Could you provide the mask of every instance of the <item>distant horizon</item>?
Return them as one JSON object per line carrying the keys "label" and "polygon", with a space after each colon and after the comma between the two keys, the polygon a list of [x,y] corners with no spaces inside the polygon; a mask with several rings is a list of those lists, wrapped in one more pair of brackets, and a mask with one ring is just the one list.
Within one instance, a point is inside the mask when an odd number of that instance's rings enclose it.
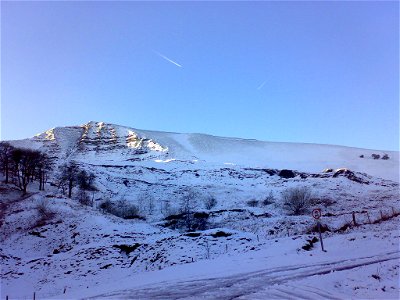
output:
{"label": "distant horizon", "polygon": [[1,107],[0,140],[14,140],[27,138],[54,127],[84,124],[88,119],[105,120],[109,123],[165,132],[192,133],[275,142],[333,145],[387,151],[399,151],[399,2],[259,2],[38,2],[2,1],[1,6]]}

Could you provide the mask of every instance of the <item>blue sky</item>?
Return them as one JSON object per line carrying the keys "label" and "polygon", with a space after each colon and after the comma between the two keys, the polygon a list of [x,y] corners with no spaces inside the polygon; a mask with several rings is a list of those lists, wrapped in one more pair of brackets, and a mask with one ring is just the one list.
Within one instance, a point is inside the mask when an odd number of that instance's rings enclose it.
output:
{"label": "blue sky", "polygon": [[115,2],[3,2],[1,4],[1,132],[3,140],[25,138],[52,127],[85,123],[91,120],[104,121],[143,129],[178,132],[195,132],[272,141],[303,142],[344,145],[376,149],[399,150],[399,3],[393,2]]}

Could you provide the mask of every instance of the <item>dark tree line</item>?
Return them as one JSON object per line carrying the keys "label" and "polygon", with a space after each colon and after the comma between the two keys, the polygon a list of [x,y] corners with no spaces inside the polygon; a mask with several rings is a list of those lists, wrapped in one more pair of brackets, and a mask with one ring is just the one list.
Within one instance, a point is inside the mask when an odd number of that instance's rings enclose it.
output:
{"label": "dark tree line", "polygon": [[92,192],[93,197],[96,190],[94,183],[95,178],[94,174],[81,169],[74,163],[67,163],[59,167],[58,172],[53,173],[53,160],[47,155],[41,151],[15,147],[7,142],[0,142],[0,170],[3,174],[5,179],[5,183],[11,183],[18,187],[26,195],[28,185],[36,180],[39,184],[39,190],[44,190],[46,182],[49,178],[49,174],[54,174],[53,178],[57,183],[58,188],[62,190],[63,194],[67,192],[68,197],[72,198],[72,192],[75,187],[79,187],[79,192],[80,201],[89,204],[88,192]]}
{"label": "dark tree line", "polygon": [[47,174],[51,171],[53,166],[50,158],[46,154],[36,150],[14,147],[6,142],[0,142],[0,168],[5,178],[5,183],[11,183],[18,187],[26,195],[28,185],[35,181],[39,181],[39,190],[44,190],[44,187],[47,180]]}
{"label": "dark tree line", "polygon": [[0,163],[1,169],[5,178],[5,183],[9,183],[9,178],[11,163],[12,151],[13,153],[14,147],[12,146],[6,142],[2,142],[0,145]]}

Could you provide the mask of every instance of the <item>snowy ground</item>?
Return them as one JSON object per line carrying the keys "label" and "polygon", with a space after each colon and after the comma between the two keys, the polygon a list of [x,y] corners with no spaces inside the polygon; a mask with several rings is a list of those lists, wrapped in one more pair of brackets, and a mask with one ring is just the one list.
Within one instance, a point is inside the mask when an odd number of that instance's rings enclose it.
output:
{"label": "snowy ground", "polygon": [[[398,152],[388,152],[390,160],[374,160],[370,156],[381,151],[323,145],[275,143],[216,137],[198,134],[183,134],[143,131],[110,124],[91,122],[82,126],[55,128],[32,139],[13,141],[13,145],[39,149],[57,158],[57,164],[72,160],[96,175],[96,185],[99,190],[94,207],[83,206],[74,199],[65,198],[55,187],[48,184],[45,192],[38,192],[34,183],[29,186],[29,194],[24,197],[10,185],[0,184],[0,224],[1,298],[30,299],[35,291],[37,299],[66,299],[89,298],[112,299],[234,299],[306,298],[311,299],[399,299],[399,224],[400,200],[398,174]],[[286,188],[304,186],[312,190],[313,208],[321,208],[323,214],[321,223],[330,230],[323,233],[326,252],[322,252],[317,241],[309,252],[301,248],[318,235],[314,230],[315,222],[309,212],[300,216],[289,216],[282,203],[281,194]],[[171,212],[178,212],[183,193],[188,187],[200,194],[194,210],[208,215],[206,230],[189,233],[168,226],[164,205],[168,201]],[[106,198],[116,201],[122,199],[139,206],[144,220],[125,220],[102,212],[96,207]],[[51,213],[43,221],[36,207],[45,200]],[[284,168],[294,169],[295,178],[283,178],[277,174]],[[208,210],[203,202],[203,196],[216,198],[217,205]],[[140,202],[139,198],[152,199],[152,207]],[[271,194],[274,200],[268,204],[261,204]],[[336,171],[341,167],[348,167],[349,171]],[[248,203],[252,200],[258,203],[254,206]],[[327,168],[334,168],[328,172],[322,172]],[[353,224],[353,212],[357,225]]]}
{"label": "snowy ground", "polygon": [[353,232],[325,239],[325,248],[329,250],[323,253],[318,246],[311,252],[298,251],[298,248],[305,238],[301,236],[279,239],[264,243],[260,250],[249,253],[173,267],[160,271],[132,276],[108,285],[104,285],[76,294],[68,295],[75,297],[114,299],[204,299],[269,299],[273,298],[342,299],[348,298],[395,299],[399,298],[399,261],[400,255],[398,246],[399,234],[396,228],[398,219],[385,225],[387,233],[374,232],[377,228],[367,228],[373,232]]}
{"label": "snowy ground", "polygon": [[[295,234],[288,237],[271,237],[224,229],[215,229],[202,232],[197,236],[193,236],[138,221],[122,220],[110,215],[105,215],[94,209],[81,206],[77,203],[65,198],[49,199],[56,216],[44,226],[36,225],[35,205],[42,195],[36,194],[21,200],[18,192],[3,188],[3,196],[7,195],[9,205],[2,229],[2,271],[1,296],[29,300],[34,291],[39,298],[65,299],[86,298],[121,299],[199,299],[231,299],[236,297],[241,299],[298,298],[343,298],[396,299],[399,295],[399,216],[379,223],[350,228],[342,233],[324,233],[325,253],[321,250],[318,242],[310,252],[301,249],[315,234]],[[133,245],[137,243],[141,245],[130,253],[124,253],[114,245]],[[212,237],[219,230],[232,234],[226,237]],[[310,226],[316,224],[310,216],[301,219]],[[208,240],[209,248],[204,245]]]}

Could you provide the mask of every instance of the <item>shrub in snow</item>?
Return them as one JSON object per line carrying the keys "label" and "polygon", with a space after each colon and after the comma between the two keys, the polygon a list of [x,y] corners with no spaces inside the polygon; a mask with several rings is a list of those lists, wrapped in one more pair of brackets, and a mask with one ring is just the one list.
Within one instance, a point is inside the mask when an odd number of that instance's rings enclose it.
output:
{"label": "shrub in snow", "polygon": [[251,207],[257,207],[259,203],[258,201],[253,199],[254,200],[251,200],[247,201],[247,205]]}
{"label": "shrub in snow", "polygon": [[327,207],[331,206],[336,203],[336,201],[328,197],[324,197],[322,198],[315,198],[311,199],[311,202],[313,206],[320,206]]}
{"label": "shrub in snow", "polygon": [[155,201],[153,195],[148,192],[143,192],[145,193],[140,194],[137,199],[138,207],[141,213],[141,214],[145,215],[148,214],[152,215],[154,213],[155,205]]}
{"label": "shrub in snow", "polygon": [[388,160],[389,158],[388,154],[384,154],[382,157],[383,160]]}
{"label": "shrub in snow", "polygon": [[168,221],[164,226],[188,232],[200,230],[205,230],[209,228],[208,217],[210,216],[206,213],[191,213],[189,214],[180,214],[168,216],[164,219]]}
{"label": "shrub in snow", "polygon": [[302,246],[302,249],[308,251],[309,251],[314,247],[314,243],[318,242],[319,240],[318,238],[314,237],[312,239],[308,239],[306,240],[306,244]]}
{"label": "shrub in snow", "polygon": [[204,205],[207,210],[209,210],[213,208],[217,205],[217,201],[214,197],[208,196],[210,197],[205,197],[204,200]]}
{"label": "shrub in snow", "polygon": [[273,194],[271,190],[269,194],[262,202],[263,205],[266,206],[274,203],[275,199],[274,195]]}
{"label": "shrub in snow", "polygon": [[308,187],[296,187],[294,188],[288,188],[282,192],[282,198],[284,207],[288,212],[289,214],[294,215],[300,215],[308,211],[311,205],[311,189]]}
{"label": "shrub in snow", "polygon": [[121,218],[128,219],[142,219],[144,218],[140,216],[140,211],[138,207],[130,203],[129,204],[127,200],[123,199],[122,199],[114,203],[107,199],[102,203],[100,204],[99,208],[103,210],[103,212],[106,212],[114,215]]}
{"label": "shrub in snow", "polygon": [[331,232],[331,229],[325,224],[321,223],[319,229],[317,224],[311,226],[311,227],[305,232],[309,234],[314,233],[318,233],[320,229],[321,233],[327,232]]}
{"label": "shrub in snow", "polygon": [[176,207],[172,207],[170,202],[169,200],[165,200],[160,203],[160,211],[166,219],[169,216],[178,214],[178,210]]}
{"label": "shrub in snow", "polygon": [[129,204],[127,200],[124,199],[120,199],[122,200],[118,200],[113,209],[115,215],[122,218],[128,219],[135,218],[139,217],[139,208],[136,206],[130,203]]}
{"label": "shrub in snow", "polygon": [[47,199],[41,199],[37,204],[35,208],[36,208],[38,215],[40,219],[50,219],[53,214],[52,210],[49,207],[49,203]]}
{"label": "shrub in snow", "polygon": [[137,219],[135,218],[143,219],[140,215],[139,209],[135,205],[131,204],[126,207],[124,215],[122,217],[125,219]]}
{"label": "shrub in snow", "polygon": [[33,228],[34,228],[46,225],[46,222],[52,219],[55,215],[54,211],[50,209],[49,201],[46,199],[43,199],[39,200],[35,207],[38,215],[38,218],[33,226]]}
{"label": "shrub in snow", "polygon": [[93,205],[93,200],[85,190],[79,190],[78,196],[78,200],[82,205],[91,206]]}
{"label": "shrub in snow", "polygon": [[363,158],[364,158],[364,155],[361,155],[358,157]]}
{"label": "shrub in snow", "polygon": [[99,206],[99,208],[104,212],[108,212],[109,214],[113,205],[110,199],[106,199],[106,200],[102,202]]}
{"label": "shrub in snow", "polygon": [[193,230],[204,230],[208,229],[209,225],[208,218],[209,218],[209,214],[204,212],[197,212],[193,214],[193,216],[195,221]]}
{"label": "shrub in snow", "polygon": [[189,212],[191,213],[186,213],[174,214],[166,217],[165,220],[167,221],[164,226],[174,229],[182,230],[187,232],[201,230],[205,230],[209,228],[209,224],[208,220],[209,218],[209,214],[205,212]]}
{"label": "shrub in snow", "polygon": [[380,157],[380,155],[378,154],[373,154],[370,156],[374,159],[379,159]]}

